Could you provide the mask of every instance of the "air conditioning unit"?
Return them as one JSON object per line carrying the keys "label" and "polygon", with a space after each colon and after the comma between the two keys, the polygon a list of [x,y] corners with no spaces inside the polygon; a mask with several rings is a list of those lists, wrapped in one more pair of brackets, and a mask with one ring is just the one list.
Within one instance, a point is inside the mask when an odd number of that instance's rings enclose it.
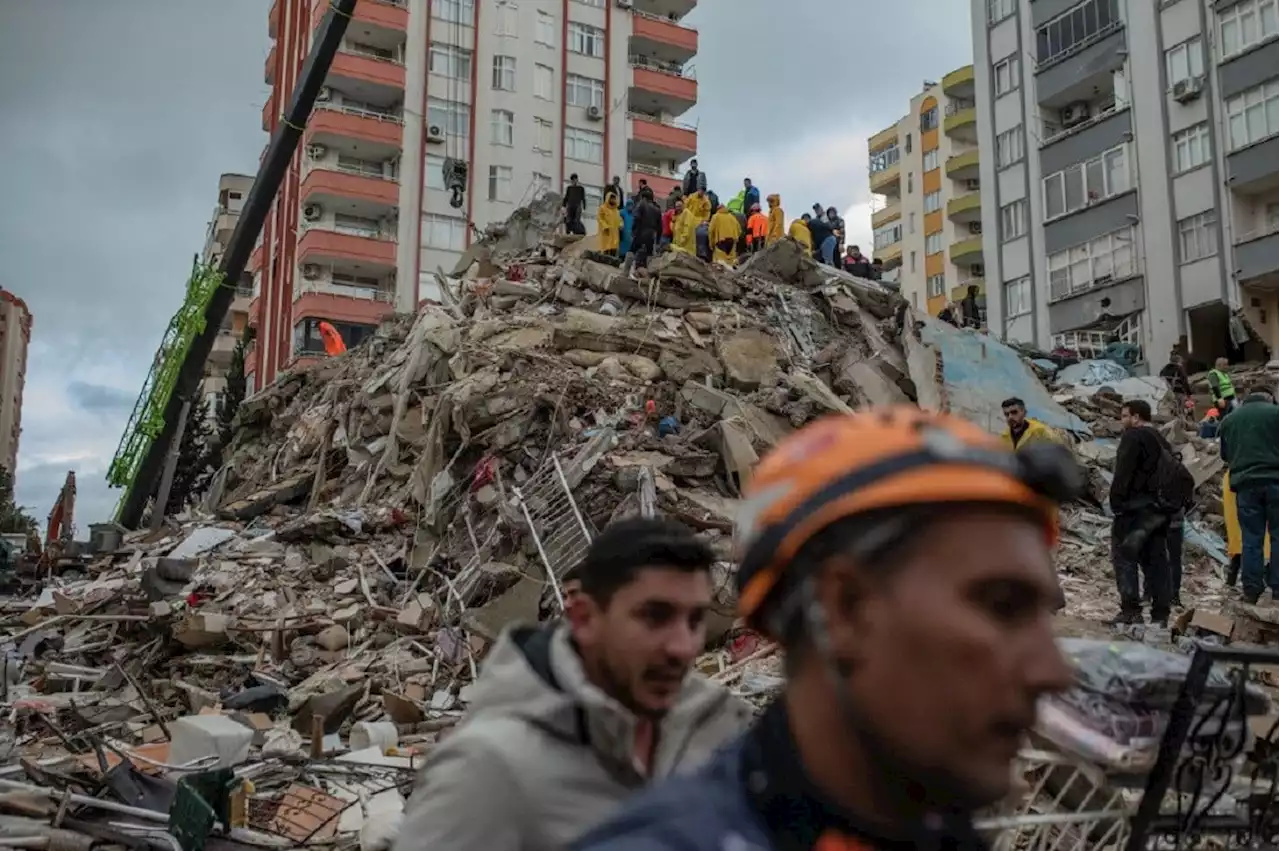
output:
{"label": "air conditioning unit", "polygon": [[975,278],[981,278],[985,277],[985,270],[983,264],[970,264],[970,277]]}
{"label": "air conditioning unit", "polygon": [[971,235],[982,235],[982,224],[979,222],[968,223],[968,230]]}
{"label": "air conditioning unit", "polygon": [[973,179],[966,179],[965,182],[966,189],[973,191],[979,190],[981,185],[980,179],[975,178]]}
{"label": "air conditioning unit", "polygon": [[586,115],[587,119],[593,121],[600,121],[603,117],[602,109],[598,106],[593,105],[586,108]]}
{"label": "air conditioning unit", "polygon": [[1204,77],[1192,77],[1177,81],[1173,87],[1173,98],[1180,103],[1187,103],[1199,98],[1203,92],[1204,84]]}
{"label": "air conditioning unit", "polygon": [[319,90],[316,97],[316,103],[322,103],[329,102],[332,97],[332,89],[328,86],[322,86]]}
{"label": "air conditioning unit", "polygon": [[322,270],[320,266],[316,264],[305,264],[302,269],[303,276],[305,279],[312,280],[318,279],[322,274]]}
{"label": "air conditioning unit", "polygon": [[429,125],[427,129],[427,141],[434,143],[444,142],[446,138],[445,130],[440,125]]}
{"label": "air conditioning unit", "polygon": [[629,10],[633,9],[633,4],[632,0],[616,0],[616,6],[621,9]]}
{"label": "air conditioning unit", "polygon": [[1064,127],[1071,127],[1089,119],[1089,106],[1087,102],[1079,101],[1068,105],[1061,110],[1061,120]]}
{"label": "air conditioning unit", "polygon": [[307,146],[307,155],[312,159],[323,159],[327,154],[327,148],[322,144],[316,143]]}
{"label": "air conditioning unit", "polygon": [[322,207],[318,204],[307,204],[303,210],[303,216],[306,221],[314,222],[320,219],[323,212]]}

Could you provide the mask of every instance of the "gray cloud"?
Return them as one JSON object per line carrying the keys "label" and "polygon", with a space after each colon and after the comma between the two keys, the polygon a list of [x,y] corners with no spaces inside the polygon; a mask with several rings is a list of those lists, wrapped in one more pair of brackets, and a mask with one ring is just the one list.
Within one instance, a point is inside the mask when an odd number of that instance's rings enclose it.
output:
{"label": "gray cloud", "polygon": [[[31,0],[5,3],[0,36],[0,101],[5,123],[0,138],[0,254],[6,261],[6,284],[25,299],[35,315],[18,475],[19,499],[44,516],[68,469],[78,470],[81,526],[107,517],[116,498],[102,479],[134,398],[116,388],[140,387],[169,318],[181,301],[192,254],[201,248],[220,172],[254,172],[266,138],[259,117],[269,91],[262,79],[269,0],[221,0],[217,2]],[[969,4],[952,0],[916,0],[874,6],[838,0],[703,0],[688,22],[700,30],[700,52],[693,66],[700,85],[700,105],[687,118],[699,124],[700,163],[721,193],[734,193],[748,175],[767,193],[779,192],[790,217],[818,202],[858,213],[848,223],[853,241],[869,242],[865,138],[900,118],[924,77],[935,78],[970,60]]]}

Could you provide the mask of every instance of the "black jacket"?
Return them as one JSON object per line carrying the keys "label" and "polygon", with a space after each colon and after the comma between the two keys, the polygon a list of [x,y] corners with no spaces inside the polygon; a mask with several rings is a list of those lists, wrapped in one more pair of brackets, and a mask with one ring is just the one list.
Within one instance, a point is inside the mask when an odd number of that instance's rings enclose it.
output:
{"label": "black jacket", "polygon": [[642,234],[655,236],[662,231],[662,210],[654,203],[646,198],[642,198],[633,206],[633,234],[638,237]]}
{"label": "black jacket", "polygon": [[1165,379],[1173,392],[1187,395],[1191,393],[1189,376],[1185,367],[1171,362],[1161,369],[1159,376]]}
{"label": "black jacket", "polygon": [[833,229],[830,223],[814,218],[809,221],[808,224],[811,234],[813,247],[816,250],[820,249],[824,241],[833,235]]}
{"label": "black jacket", "polygon": [[562,204],[569,211],[575,213],[580,213],[585,206],[585,188],[580,184],[569,184],[565,189]]}
{"label": "black jacket", "polygon": [[1159,495],[1157,474],[1162,450],[1173,451],[1167,440],[1152,425],[1126,428],[1122,435],[1116,456],[1113,479],[1110,492],[1110,506],[1115,513],[1140,511],[1156,505]]}
{"label": "black jacket", "polygon": [[684,196],[689,196],[695,194],[700,188],[705,191],[707,183],[704,174],[697,170],[691,168],[684,176],[682,182],[682,188]]}
{"label": "black jacket", "polygon": [[846,255],[843,261],[843,265],[844,271],[861,278],[870,279],[874,279],[875,275],[871,262],[864,256],[860,256],[856,259],[850,257]]}

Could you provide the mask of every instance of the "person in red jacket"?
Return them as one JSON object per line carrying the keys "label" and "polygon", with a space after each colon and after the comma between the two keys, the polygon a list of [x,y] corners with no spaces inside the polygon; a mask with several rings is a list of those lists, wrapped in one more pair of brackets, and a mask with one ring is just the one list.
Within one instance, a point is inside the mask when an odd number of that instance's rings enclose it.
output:
{"label": "person in red jacket", "polygon": [[677,200],[673,206],[662,214],[661,227],[661,235],[659,247],[660,252],[662,250],[673,241],[673,231],[675,219],[679,217],[683,210],[683,201]]}

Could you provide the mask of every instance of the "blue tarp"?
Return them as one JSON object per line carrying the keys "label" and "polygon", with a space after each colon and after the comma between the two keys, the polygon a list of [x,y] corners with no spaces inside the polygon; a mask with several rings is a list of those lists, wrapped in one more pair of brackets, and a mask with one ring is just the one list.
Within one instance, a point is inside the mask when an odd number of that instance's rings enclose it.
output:
{"label": "blue tarp", "polygon": [[1091,433],[1086,423],[1057,404],[1030,368],[1016,351],[993,338],[973,331],[960,329],[935,319],[919,317],[924,321],[919,335],[925,344],[933,347],[941,354],[943,378],[949,409],[994,433],[1002,432],[1005,426],[1000,404],[1005,398],[1018,397],[1026,403],[1029,416],[1062,431],[1089,437]]}

